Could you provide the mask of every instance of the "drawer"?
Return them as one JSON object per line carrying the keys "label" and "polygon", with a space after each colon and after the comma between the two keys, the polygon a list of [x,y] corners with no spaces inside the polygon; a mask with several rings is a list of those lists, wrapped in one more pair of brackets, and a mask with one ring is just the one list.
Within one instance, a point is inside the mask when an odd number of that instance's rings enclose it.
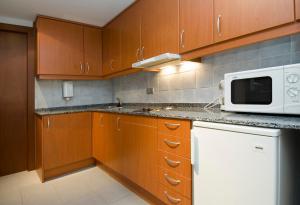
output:
{"label": "drawer", "polygon": [[190,158],[191,148],[190,141],[190,137],[188,136],[179,136],[169,135],[161,133],[158,133],[158,149],[162,151],[163,151],[177,155],[187,158]]}
{"label": "drawer", "polygon": [[188,137],[190,136],[191,122],[189,121],[178,120],[170,119],[158,119],[158,132],[165,133],[165,134],[179,136]]}
{"label": "drawer", "polygon": [[163,185],[160,184],[159,187],[158,191],[158,195],[161,200],[168,205],[191,205],[191,200],[169,189]]}
{"label": "drawer", "polygon": [[191,179],[191,161],[188,159],[181,157],[168,153],[160,151],[158,153],[158,166],[165,169],[170,170],[173,172],[177,172],[176,173],[189,179]]}
{"label": "drawer", "polygon": [[160,184],[162,184],[167,188],[180,194],[188,198],[191,198],[191,179],[188,179],[174,172],[166,170],[167,169],[160,168],[159,175],[159,180]]}

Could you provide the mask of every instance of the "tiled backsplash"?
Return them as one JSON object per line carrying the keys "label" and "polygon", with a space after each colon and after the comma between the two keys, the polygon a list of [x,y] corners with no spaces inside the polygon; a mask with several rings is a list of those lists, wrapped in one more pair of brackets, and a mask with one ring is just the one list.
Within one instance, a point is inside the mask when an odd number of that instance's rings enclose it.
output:
{"label": "tiled backsplash", "polygon": [[[149,73],[143,72],[131,75],[120,77],[113,80],[113,90],[114,98],[119,97],[125,102],[130,103],[136,102],[143,103],[206,103],[211,101],[220,95],[218,87],[219,82],[223,79],[225,73],[276,66],[287,64],[300,63],[300,34],[290,36],[251,45],[231,50],[221,53],[203,58],[201,64],[193,65],[189,68],[183,70],[180,66],[175,69],[168,69],[159,73]],[[146,95],[146,87],[154,88],[154,95]]]}
{"label": "tiled backsplash", "polygon": [[67,106],[86,105],[93,104],[112,103],[112,82],[108,80],[104,81],[94,80],[96,81],[74,81],[74,97],[69,101],[65,101],[62,96],[62,82],[64,81],[58,80],[35,80],[35,108],[47,108],[54,107]]}
{"label": "tiled backsplash", "polygon": [[[116,97],[120,97],[124,103],[207,103],[219,96],[218,84],[223,78],[225,73],[287,64],[300,63],[300,34],[296,35],[285,37],[235,49],[203,58],[201,64],[193,64],[189,66],[181,66],[164,70],[159,73],[153,72],[142,72],[105,81],[74,81],[74,98],[70,101],[65,101],[62,97],[62,81],[55,80],[55,81],[44,80],[36,81],[36,108],[41,108],[80,105],[109,103],[113,102]],[[146,88],[154,88],[154,94],[150,95],[146,95]]]}

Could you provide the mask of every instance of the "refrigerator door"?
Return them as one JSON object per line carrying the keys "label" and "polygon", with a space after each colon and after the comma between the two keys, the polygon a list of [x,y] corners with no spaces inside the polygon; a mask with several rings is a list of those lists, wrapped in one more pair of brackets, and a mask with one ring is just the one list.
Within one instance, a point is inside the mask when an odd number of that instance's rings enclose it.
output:
{"label": "refrigerator door", "polygon": [[273,137],[247,133],[235,132],[224,130],[201,127],[194,127],[192,134],[193,138],[192,150],[193,152],[193,187],[194,205],[277,205],[277,194],[278,182],[277,178],[278,166],[278,137]]}

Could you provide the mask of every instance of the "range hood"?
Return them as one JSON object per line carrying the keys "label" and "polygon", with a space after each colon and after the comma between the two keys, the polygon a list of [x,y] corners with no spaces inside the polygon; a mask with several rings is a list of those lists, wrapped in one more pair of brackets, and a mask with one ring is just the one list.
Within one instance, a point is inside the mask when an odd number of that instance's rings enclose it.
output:
{"label": "range hood", "polygon": [[146,70],[157,69],[161,68],[161,67],[169,65],[178,63],[181,60],[181,56],[179,54],[165,53],[164,54],[140,61],[132,64],[132,68],[141,68]]}

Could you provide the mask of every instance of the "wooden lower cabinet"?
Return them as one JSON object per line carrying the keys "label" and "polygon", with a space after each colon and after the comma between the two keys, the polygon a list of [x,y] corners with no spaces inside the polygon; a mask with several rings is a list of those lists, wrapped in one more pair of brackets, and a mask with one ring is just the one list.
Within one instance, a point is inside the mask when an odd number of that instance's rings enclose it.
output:
{"label": "wooden lower cabinet", "polygon": [[36,117],[37,131],[37,156],[38,172],[42,181],[44,181],[49,178],[62,174],[66,172],[86,166],[93,163],[92,154],[91,120],[91,113],[78,113],[74,114],[66,114]]}
{"label": "wooden lower cabinet", "polygon": [[128,178],[146,190],[155,195],[157,192],[157,186],[158,182],[157,177],[157,167],[156,163],[157,157],[157,128],[156,119],[152,118],[135,116],[122,116],[121,123],[121,128],[123,144],[123,174]]}
{"label": "wooden lower cabinet", "polygon": [[[190,154],[184,152],[189,152],[191,145],[185,145],[186,149],[180,149],[180,152],[176,151],[177,147],[174,147],[175,151],[169,153],[168,150],[161,150],[159,147],[159,135],[163,133],[171,136],[175,134],[181,139],[190,137],[190,121],[166,120],[149,117],[126,115],[120,115],[105,113],[93,113],[93,156],[105,166],[109,168],[133,182],[163,202],[169,204],[182,204],[186,205],[191,204],[191,169]],[[176,200],[172,202],[172,199],[179,199],[175,197],[180,197],[180,203]],[[166,123],[169,128],[164,129]],[[191,141],[186,138],[185,142]],[[180,156],[176,154],[181,152]]]}

